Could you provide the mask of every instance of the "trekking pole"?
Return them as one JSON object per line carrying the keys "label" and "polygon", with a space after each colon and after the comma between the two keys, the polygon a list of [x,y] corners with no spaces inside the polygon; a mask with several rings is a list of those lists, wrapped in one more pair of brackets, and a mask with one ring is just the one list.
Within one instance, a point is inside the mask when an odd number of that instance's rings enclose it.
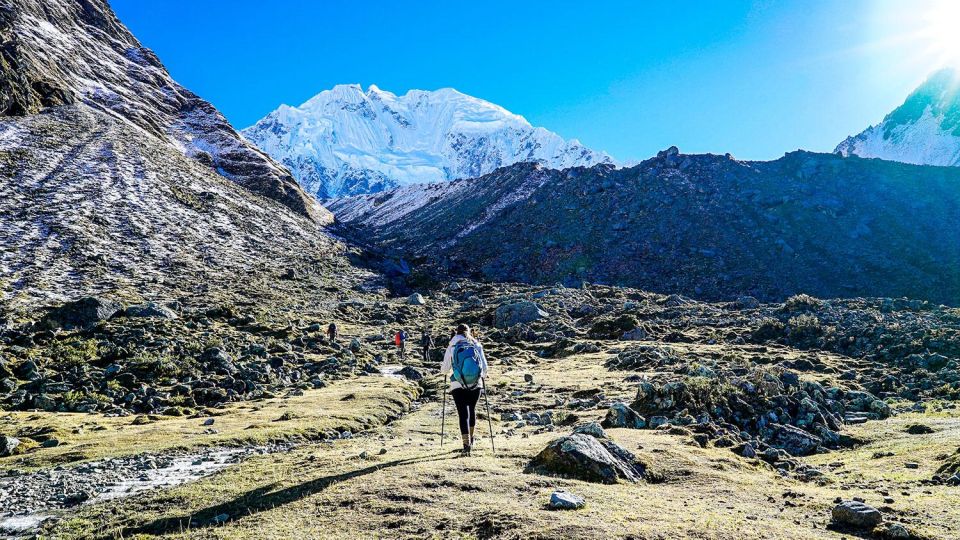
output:
{"label": "trekking pole", "polygon": [[441,434],[440,447],[442,448],[444,440],[445,428],[445,407],[446,397],[447,393],[443,387],[443,377],[441,380],[441,390],[443,394],[442,403],[442,419]]}
{"label": "trekking pole", "polygon": [[481,379],[483,388],[483,392],[485,403],[486,412],[490,434],[492,451],[495,457],[495,450],[494,435],[492,427],[492,420],[490,414],[489,402],[487,390],[487,386],[482,377]]}

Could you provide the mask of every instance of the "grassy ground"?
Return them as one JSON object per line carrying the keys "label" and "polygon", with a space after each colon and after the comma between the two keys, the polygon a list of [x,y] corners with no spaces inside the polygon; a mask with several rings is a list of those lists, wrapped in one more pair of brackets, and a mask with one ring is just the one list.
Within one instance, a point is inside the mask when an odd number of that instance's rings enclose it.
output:
{"label": "grassy ground", "polygon": [[[0,470],[8,468],[24,469],[141,453],[206,446],[256,444],[287,440],[314,440],[333,430],[356,432],[383,424],[386,420],[400,416],[419,392],[419,388],[403,381],[376,376],[338,381],[323,389],[306,391],[301,395],[230,404],[200,417],[141,416],[113,417],[76,413],[12,412],[0,413],[0,433],[16,435],[43,433],[60,441],[61,445],[54,448],[36,448],[24,454],[0,459]],[[207,418],[214,418],[214,426],[203,426]]]}
{"label": "grassy ground", "polygon": [[[559,433],[528,427],[506,434],[507,425],[494,421],[498,453],[492,456],[487,437],[480,440],[474,457],[460,458],[450,450],[458,445],[450,417],[444,448],[439,447],[440,404],[432,400],[400,420],[350,440],[304,445],[288,453],[256,457],[201,481],[136,498],[88,507],[48,531],[50,538],[206,538],[229,539],[286,538],[645,538],[756,539],[841,538],[845,535],[827,529],[834,498],[860,496],[927,538],[956,538],[960,531],[960,487],[924,486],[918,482],[931,476],[941,454],[952,453],[960,444],[960,415],[943,413],[913,414],[853,427],[851,433],[871,442],[860,448],[808,458],[828,473],[822,483],[804,483],[779,476],[764,464],[740,458],[724,448],[700,448],[687,437],[646,430],[610,430],[610,436],[644,460],[663,482],[608,486],[523,472],[528,461]],[[602,368],[603,353],[512,366],[495,365],[491,377],[498,382],[491,398],[500,410],[546,406],[557,396],[600,387],[611,396],[628,395],[630,386],[622,381],[627,374]],[[554,512],[545,508],[551,492],[561,487],[587,497],[587,507],[576,512]],[[363,401],[363,384],[385,382],[380,378],[353,383],[361,386],[339,391],[357,393],[357,400],[341,410],[354,412]],[[903,430],[912,423],[926,423],[938,430],[934,434],[910,435]],[[258,422],[282,413],[284,401],[277,400]],[[331,410],[343,394],[333,395],[318,408]],[[599,418],[603,411],[578,412],[581,421]],[[919,461],[920,470],[904,470],[903,461]],[[874,460],[874,452],[891,452],[893,456]],[[526,373],[534,375],[533,385],[522,381]],[[884,491],[896,500],[885,504]],[[235,412],[248,414],[242,405]]]}

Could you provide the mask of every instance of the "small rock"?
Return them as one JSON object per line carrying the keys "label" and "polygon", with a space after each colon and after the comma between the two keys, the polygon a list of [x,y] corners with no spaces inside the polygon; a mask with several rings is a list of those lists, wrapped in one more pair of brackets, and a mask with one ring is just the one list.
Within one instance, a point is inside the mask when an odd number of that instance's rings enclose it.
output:
{"label": "small rock", "polygon": [[213,418],[209,418],[205,420],[202,425],[205,426],[210,426],[214,424],[215,423],[215,419]]}
{"label": "small rock", "polygon": [[426,304],[427,302],[423,296],[419,293],[414,293],[407,298],[407,304],[421,306]]}
{"label": "small rock", "polygon": [[914,462],[907,462],[903,465],[908,469],[917,469],[919,468],[919,464]]}
{"label": "small rock", "polygon": [[574,510],[582,508],[585,504],[585,499],[578,495],[564,491],[554,491],[551,496],[549,506],[551,509],[558,510]]}
{"label": "small rock", "polygon": [[876,528],[873,532],[874,535],[884,540],[908,540],[914,537],[903,525],[896,523],[884,523]]}
{"label": "small rock", "polygon": [[626,341],[643,341],[647,339],[648,335],[646,331],[642,328],[638,327],[624,333],[621,338],[621,340]]}
{"label": "small rock", "polygon": [[912,424],[907,427],[905,431],[907,433],[913,435],[931,434],[936,431],[932,428],[923,424]]}
{"label": "small rock", "polygon": [[214,524],[222,524],[228,521],[230,517],[229,515],[225,513],[221,513],[214,517],[211,521]]}
{"label": "small rock", "polygon": [[620,428],[641,429],[646,427],[646,419],[624,403],[614,403],[609,409],[602,423],[603,427],[608,428]]}
{"label": "small rock", "polygon": [[524,381],[531,384],[534,382],[534,378],[532,374],[528,373],[524,374]]}
{"label": "small rock", "polygon": [[424,379],[424,374],[419,370],[411,366],[405,366],[396,373],[412,381],[418,381]]}
{"label": "small rock", "polygon": [[592,436],[596,438],[607,438],[607,436],[601,425],[596,422],[592,422],[581,425],[574,428],[573,432]]}
{"label": "small rock", "polygon": [[871,529],[881,523],[883,519],[882,514],[875,508],[864,503],[856,501],[843,501],[832,509],[832,520],[834,524],[863,529]]}
{"label": "small rock", "polygon": [[15,450],[20,444],[20,440],[16,438],[7,436],[0,436],[0,457],[7,457],[12,455]]}

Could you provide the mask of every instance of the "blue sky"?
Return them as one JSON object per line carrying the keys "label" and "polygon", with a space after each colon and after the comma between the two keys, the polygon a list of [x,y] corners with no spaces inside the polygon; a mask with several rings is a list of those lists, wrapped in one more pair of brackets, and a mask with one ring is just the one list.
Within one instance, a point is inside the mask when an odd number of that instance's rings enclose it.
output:
{"label": "blue sky", "polygon": [[673,144],[685,152],[729,152],[744,159],[770,159],[799,148],[828,152],[845,137],[875,123],[896,106],[941,60],[929,53],[930,39],[917,39],[911,25],[924,25],[917,13],[931,10],[892,0],[674,2],[608,1],[530,1],[422,2],[250,0],[112,0],[117,15],[147,47],[154,49],[177,80],[216,105],[238,129],[246,127],[282,103],[297,105],[337,83],[375,84],[392,92],[448,87],[497,103],[537,124],[625,160],[646,158]]}

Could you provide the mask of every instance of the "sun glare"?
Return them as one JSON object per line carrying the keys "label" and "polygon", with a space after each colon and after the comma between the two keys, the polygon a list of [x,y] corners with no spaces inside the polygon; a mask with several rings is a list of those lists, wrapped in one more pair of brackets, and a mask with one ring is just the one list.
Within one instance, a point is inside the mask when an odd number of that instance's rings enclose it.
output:
{"label": "sun glare", "polygon": [[954,0],[935,0],[922,10],[922,23],[925,27],[920,29],[918,37],[930,48],[926,52],[930,57],[935,59],[942,65],[960,67],[960,1]]}

